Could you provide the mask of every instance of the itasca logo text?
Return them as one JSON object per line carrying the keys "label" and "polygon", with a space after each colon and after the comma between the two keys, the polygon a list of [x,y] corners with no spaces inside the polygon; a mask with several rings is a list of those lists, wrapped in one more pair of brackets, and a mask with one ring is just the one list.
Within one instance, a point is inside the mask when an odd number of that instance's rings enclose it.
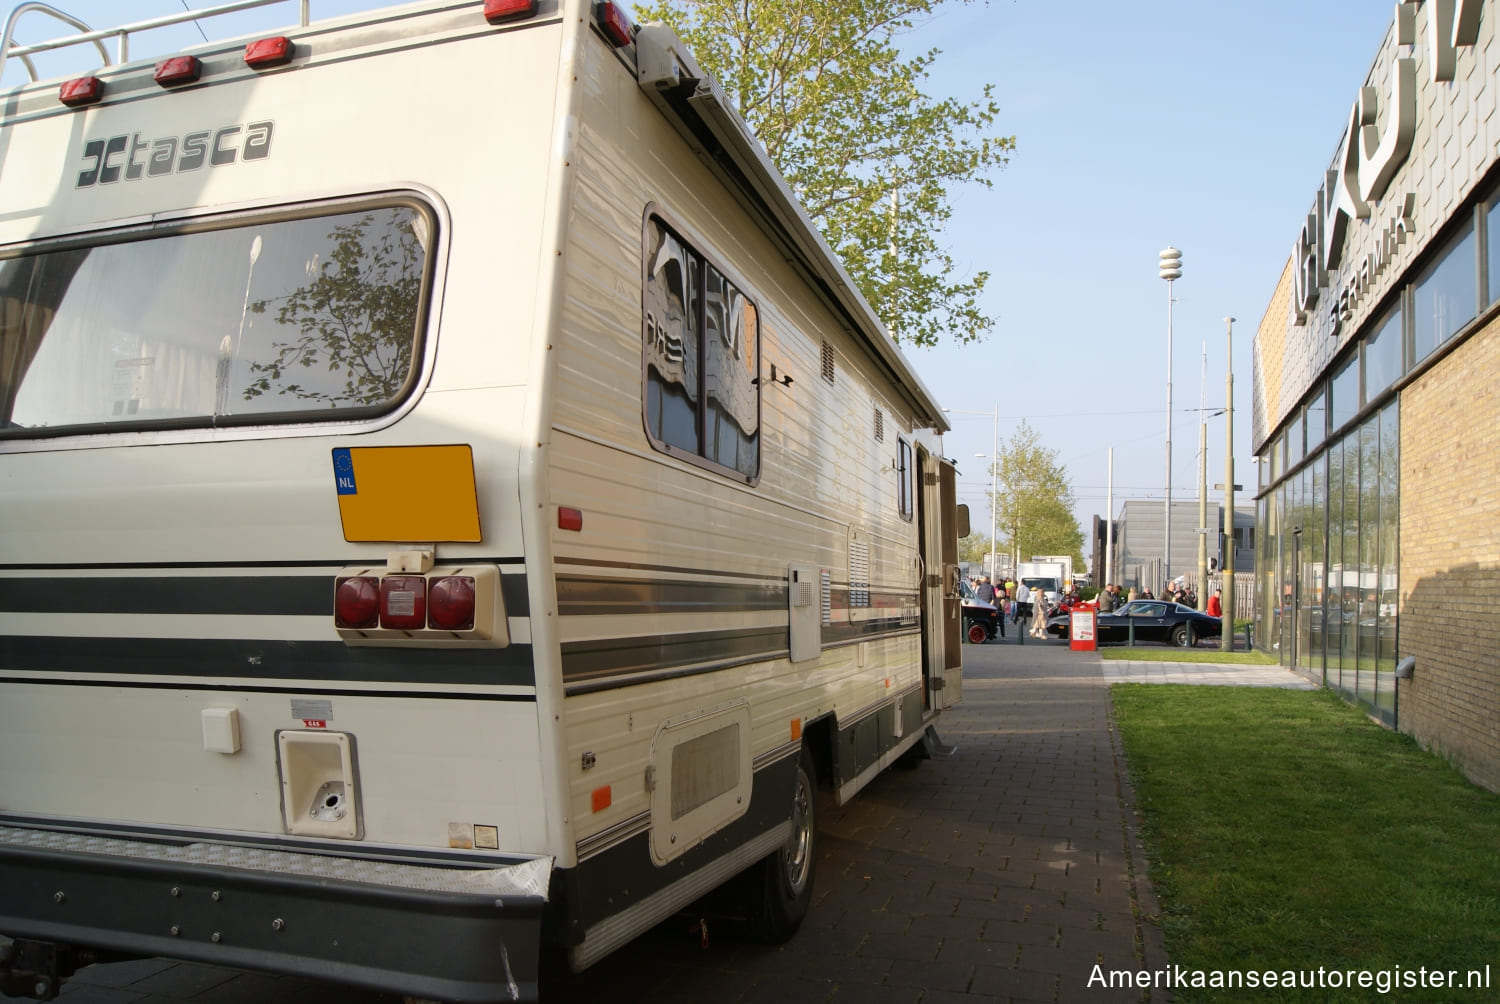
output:
{"label": "itasca logo text", "polygon": [[195,131],[182,136],[144,138],[138,132],[101,139],[87,139],[82,153],[83,169],[78,175],[75,187],[82,188],[198,170],[206,165],[214,167],[245,161],[265,159],[269,156],[273,130],[271,120]]}

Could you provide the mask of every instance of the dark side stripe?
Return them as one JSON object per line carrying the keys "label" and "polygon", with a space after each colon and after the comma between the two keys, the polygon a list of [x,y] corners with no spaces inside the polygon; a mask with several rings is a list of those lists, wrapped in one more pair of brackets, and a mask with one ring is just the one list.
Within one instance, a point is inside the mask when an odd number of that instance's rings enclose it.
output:
{"label": "dark side stripe", "polygon": [[[563,644],[561,655],[566,694],[582,694],[654,680],[701,674],[747,664],[785,658],[789,655],[787,628],[775,627],[603,639]],[[894,621],[870,622],[854,625],[823,627],[824,650],[853,642],[916,635],[919,627]]]}
{"label": "dark side stripe", "polygon": [[62,672],[123,676],[180,676],[210,679],[239,678],[423,685],[535,686],[531,645],[514,645],[501,649],[433,649],[350,647],[341,641],[325,642],[219,639],[93,638],[44,636],[0,636],[0,666],[21,673]]}
{"label": "dark side stripe", "polygon": [[574,615],[757,612],[787,609],[785,582],[710,582],[655,579],[616,579],[558,575],[557,594],[560,616]]}
{"label": "dark side stripe", "polygon": [[[81,613],[286,616],[332,617],[335,574],[323,576],[248,576],[224,575],[193,577],[160,575],[93,577],[33,576],[0,579],[0,612],[29,613]],[[501,589],[508,617],[529,617],[529,597],[524,573],[502,574]]]}

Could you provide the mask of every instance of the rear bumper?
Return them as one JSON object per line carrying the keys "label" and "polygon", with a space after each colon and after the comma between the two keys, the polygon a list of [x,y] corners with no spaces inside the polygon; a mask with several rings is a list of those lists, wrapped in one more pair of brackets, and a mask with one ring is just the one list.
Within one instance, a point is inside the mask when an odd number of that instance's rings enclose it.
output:
{"label": "rear bumper", "polygon": [[70,831],[0,825],[0,935],[145,956],[162,956],[339,982],[375,990],[456,1002],[536,1000],[541,927],[552,863],[547,856],[498,867],[351,857],[218,843],[117,837]]}

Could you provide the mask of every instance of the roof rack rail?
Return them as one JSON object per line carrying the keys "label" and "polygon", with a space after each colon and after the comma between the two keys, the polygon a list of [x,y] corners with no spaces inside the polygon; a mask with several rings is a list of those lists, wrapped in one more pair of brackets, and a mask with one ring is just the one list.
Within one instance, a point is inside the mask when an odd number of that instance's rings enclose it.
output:
{"label": "roof rack rail", "polygon": [[[112,60],[102,40],[112,38],[116,39],[117,61],[123,63],[129,60],[129,36],[134,33],[271,5],[296,2],[300,5],[300,25],[305,28],[309,23],[310,0],[236,0],[217,6],[167,15],[108,29],[92,30],[82,21],[44,3],[38,2],[23,2],[8,16],[0,42],[0,69],[10,58],[19,58],[26,67],[31,80],[35,82],[40,78],[30,57],[36,53],[91,43],[99,50],[104,66],[112,66]],[[27,13],[45,14],[77,30],[78,34],[24,46],[12,46],[15,25]]]}

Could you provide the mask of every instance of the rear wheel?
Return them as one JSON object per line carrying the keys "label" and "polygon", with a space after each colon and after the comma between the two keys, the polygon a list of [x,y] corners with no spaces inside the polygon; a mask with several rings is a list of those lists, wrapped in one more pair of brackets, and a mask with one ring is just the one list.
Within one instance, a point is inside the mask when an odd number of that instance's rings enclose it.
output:
{"label": "rear wheel", "polygon": [[811,904],[817,844],[815,801],[815,769],[810,751],[804,744],[798,761],[790,809],[791,831],[787,842],[758,865],[757,895],[751,911],[751,932],[757,940],[770,944],[784,943],[797,931]]}
{"label": "rear wheel", "polygon": [[967,626],[967,638],[970,643],[977,644],[981,644],[987,641],[988,637],[988,631],[980,622],[971,620]]}
{"label": "rear wheel", "polygon": [[1180,625],[1173,629],[1171,637],[1172,644],[1178,647],[1189,647],[1190,641],[1190,631],[1188,625]]}

